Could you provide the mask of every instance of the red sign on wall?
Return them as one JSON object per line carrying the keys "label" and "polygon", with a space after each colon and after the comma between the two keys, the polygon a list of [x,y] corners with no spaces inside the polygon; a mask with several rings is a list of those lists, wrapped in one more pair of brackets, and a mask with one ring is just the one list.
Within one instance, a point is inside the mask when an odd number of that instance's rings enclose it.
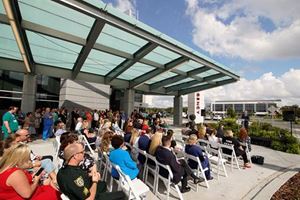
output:
{"label": "red sign on wall", "polygon": [[200,93],[198,93],[200,92],[196,93],[195,101],[196,99],[195,103],[196,101],[196,110],[195,110],[197,114],[201,115],[199,114],[201,114],[200,101]]}

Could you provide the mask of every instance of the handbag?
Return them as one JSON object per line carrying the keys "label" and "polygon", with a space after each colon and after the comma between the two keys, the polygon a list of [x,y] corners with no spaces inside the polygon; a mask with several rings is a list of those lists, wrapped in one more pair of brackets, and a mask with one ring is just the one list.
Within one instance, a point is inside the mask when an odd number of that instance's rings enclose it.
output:
{"label": "handbag", "polygon": [[257,155],[253,155],[252,157],[251,155],[251,159],[252,163],[263,165],[264,163],[264,157],[262,156]]}

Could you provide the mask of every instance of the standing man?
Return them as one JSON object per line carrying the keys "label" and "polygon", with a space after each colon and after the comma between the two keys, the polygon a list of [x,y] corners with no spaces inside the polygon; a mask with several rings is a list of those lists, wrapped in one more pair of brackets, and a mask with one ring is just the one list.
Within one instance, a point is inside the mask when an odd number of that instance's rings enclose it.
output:
{"label": "standing man", "polygon": [[94,128],[97,128],[98,130],[99,126],[99,115],[97,110],[95,108],[93,115],[93,117],[92,128],[96,129]]}
{"label": "standing man", "polygon": [[15,113],[16,113],[18,108],[13,106],[10,106],[8,111],[3,115],[2,120],[3,124],[2,126],[2,130],[4,134],[4,138],[2,139],[6,139],[7,138],[9,134],[14,133],[18,130],[18,126],[19,126],[17,119],[16,120]]}
{"label": "standing man", "polygon": [[45,142],[52,134],[53,120],[52,112],[51,114],[50,109],[51,108],[47,107],[45,112],[43,116],[43,122],[44,120],[43,127],[43,131],[42,138]]}
{"label": "standing man", "polygon": [[248,110],[244,111],[243,115],[242,116],[243,121],[242,124],[243,122],[242,127],[243,127],[247,129],[248,131],[250,118],[247,111]]}

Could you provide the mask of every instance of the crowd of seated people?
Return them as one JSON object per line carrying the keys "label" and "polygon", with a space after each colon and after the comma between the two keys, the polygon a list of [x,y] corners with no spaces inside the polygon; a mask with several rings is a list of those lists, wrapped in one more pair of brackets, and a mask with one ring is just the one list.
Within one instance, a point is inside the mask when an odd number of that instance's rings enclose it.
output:
{"label": "crowd of seated people", "polygon": [[[96,152],[106,153],[112,163],[118,165],[122,171],[132,179],[138,178],[141,171],[141,166],[145,164],[146,157],[134,149],[140,149],[155,157],[157,161],[163,164],[169,165],[174,175],[173,182],[176,184],[181,182],[181,192],[186,192],[190,190],[187,183],[188,176],[192,178],[196,184],[201,180],[191,170],[198,167],[191,161],[186,162],[183,158],[176,157],[176,150],[180,150],[192,155],[199,157],[203,168],[210,168],[206,158],[203,154],[195,145],[198,139],[206,139],[217,142],[228,142],[231,138],[226,138],[227,134],[222,140],[216,137],[216,131],[202,125],[199,130],[193,129],[186,129],[185,134],[189,135],[188,144],[183,148],[175,142],[172,129],[167,131],[167,125],[157,114],[150,117],[146,117],[135,111],[129,117],[123,112],[113,112],[109,110],[104,112],[92,111],[94,112],[73,112],[72,119],[72,128],[69,133],[65,131],[64,123],[58,124],[57,133],[56,135],[60,137],[60,145],[58,155],[63,163],[56,178],[56,173],[53,173],[52,161],[43,161],[43,166],[38,159],[34,164],[41,166],[46,170],[50,177],[49,182],[51,187],[56,191],[62,192],[71,199],[101,198],[108,199],[120,199],[124,197],[124,193],[120,192],[112,193],[107,193],[105,182],[100,182],[100,175],[95,168],[95,158],[82,142],[87,141],[92,149]],[[248,141],[241,131],[240,141],[244,143]],[[118,180],[118,173],[113,168],[112,176]],[[211,180],[210,170],[205,172],[207,180]],[[238,155],[243,156],[242,150],[237,145],[236,149],[240,149]],[[249,167],[247,159],[245,160],[245,167]],[[125,143],[128,143],[132,148],[126,148]],[[165,172],[159,171],[163,176],[167,176]],[[87,140],[81,141],[83,135]],[[235,139],[231,139],[235,145]]]}
{"label": "crowd of seated people", "polygon": [[[192,136],[196,135],[198,140],[200,139],[204,140],[208,140],[211,148],[218,149],[218,143],[225,144],[230,146],[232,145],[234,149],[235,153],[237,157],[241,156],[243,158],[244,164],[244,168],[250,168],[251,166],[249,162],[249,158],[247,156],[246,149],[251,152],[251,140],[248,134],[246,128],[242,127],[237,135],[237,139],[235,136],[234,138],[234,133],[230,130],[225,130],[224,132],[224,126],[220,123],[217,130],[205,124],[199,126],[198,130],[194,129],[194,130],[189,128],[189,124],[187,124],[185,128],[182,129],[182,135]],[[228,149],[224,149],[223,147],[222,152],[229,155],[233,152]],[[196,143],[198,143],[201,145],[205,145],[200,141]],[[202,159],[204,158],[200,157],[198,158]]]}

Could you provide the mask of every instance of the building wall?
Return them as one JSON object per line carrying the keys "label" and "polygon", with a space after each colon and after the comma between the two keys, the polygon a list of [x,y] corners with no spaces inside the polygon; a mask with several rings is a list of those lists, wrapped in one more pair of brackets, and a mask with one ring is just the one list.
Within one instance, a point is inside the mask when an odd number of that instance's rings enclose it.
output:
{"label": "building wall", "polygon": [[108,109],[109,107],[109,101],[111,93],[111,89],[109,85],[106,85],[94,83],[78,81],[75,81],[64,79],[61,80],[61,85],[59,101],[59,106],[69,108],[69,109],[78,108],[101,109],[99,110]]}
{"label": "building wall", "polygon": [[203,92],[199,92],[188,94],[188,115],[194,114],[196,117],[195,122],[198,123],[203,123],[204,119],[204,118],[201,114],[201,113],[205,106],[204,105],[204,92],[202,91]]}
{"label": "building wall", "polygon": [[236,113],[240,114],[245,110],[246,110],[250,113],[256,114],[259,115],[267,115],[268,113],[268,108],[272,106],[278,107],[277,106],[277,102],[280,102],[280,100],[263,100],[259,101],[240,101],[232,102],[234,101],[228,102],[215,102],[211,103],[211,111],[215,114],[226,114],[227,109],[232,108]]}

